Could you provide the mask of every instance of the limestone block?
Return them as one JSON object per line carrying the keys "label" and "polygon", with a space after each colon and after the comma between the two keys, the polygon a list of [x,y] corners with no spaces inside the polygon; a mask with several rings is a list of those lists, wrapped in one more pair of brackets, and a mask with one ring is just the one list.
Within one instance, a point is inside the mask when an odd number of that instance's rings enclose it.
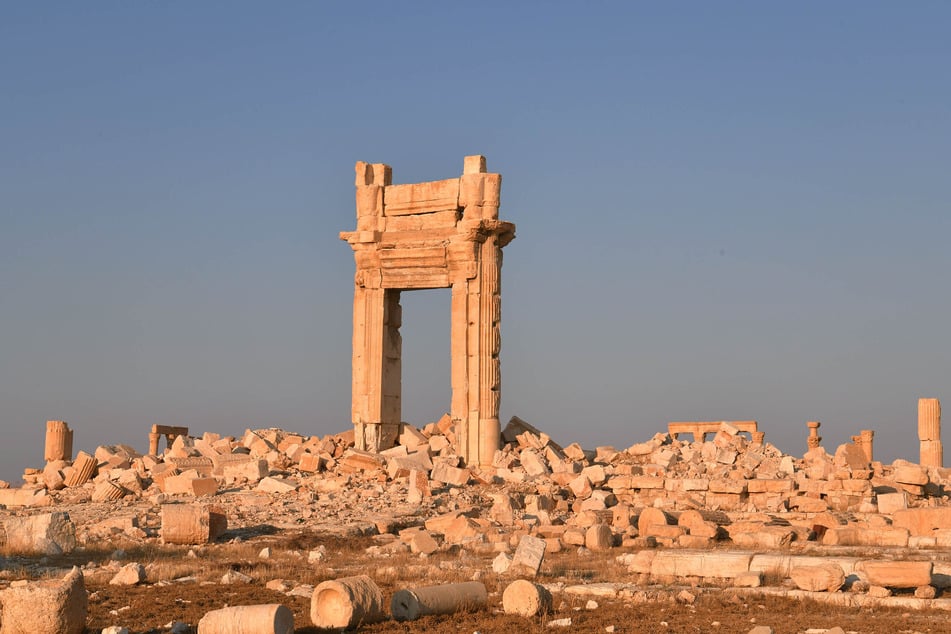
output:
{"label": "limestone block", "polygon": [[71,552],[76,547],[75,527],[66,512],[55,512],[46,514],[23,517],[10,517],[4,520],[2,525],[5,536],[5,550],[12,554],[35,555],[58,555]]}
{"label": "limestone block", "polygon": [[916,588],[914,594],[915,597],[921,599],[934,599],[937,594],[937,590],[934,586],[930,585],[924,585]]}
{"label": "limestone block", "polygon": [[0,505],[7,507],[26,506],[24,507],[47,506],[51,504],[51,499],[47,496],[47,492],[42,489],[18,488],[20,489],[0,489]]}
{"label": "limestone block", "polygon": [[684,551],[667,550],[657,552],[651,559],[650,574],[655,577],[670,576],[684,577],[689,576],[719,578],[734,578],[738,575],[749,571],[752,554],[738,552]]}
{"label": "limestone block", "polygon": [[691,536],[698,536],[710,538],[716,538],[719,533],[719,528],[717,524],[713,522],[705,520],[702,514],[696,510],[686,510],[681,513],[678,519],[678,525],[686,528]]}
{"label": "limestone block", "polygon": [[[677,543],[680,547],[690,549],[703,549],[713,547],[715,542],[713,538],[707,536],[683,534],[677,537]],[[676,527],[683,529],[682,527]]]}
{"label": "limestone block", "polygon": [[208,612],[198,621],[198,634],[294,634],[294,616],[290,609],[279,604],[240,606],[228,607]]}
{"label": "limestone block", "polygon": [[809,566],[798,566],[791,568],[790,577],[799,589],[814,592],[836,592],[844,585],[845,575],[841,567],[832,563],[823,565]]}
{"label": "limestone block", "polygon": [[144,566],[139,563],[131,563],[122,567],[119,571],[109,582],[110,585],[118,585],[127,586],[136,585],[146,580],[146,572]]}
{"label": "limestone block", "polygon": [[918,508],[901,510],[894,512],[894,526],[905,528],[913,535],[920,536],[928,536],[933,535],[935,530],[951,529],[951,507]]}
{"label": "limestone block", "polygon": [[511,571],[518,574],[526,574],[533,577],[537,575],[543,561],[547,546],[547,542],[543,539],[527,535],[521,538],[515,552],[510,570]]}
{"label": "limestone block", "polygon": [[568,487],[575,496],[576,498],[583,499],[588,498],[591,494],[593,490],[592,484],[588,477],[583,474],[573,479],[569,482]]}
{"label": "limestone block", "polygon": [[897,483],[909,484],[922,486],[928,484],[929,480],[927,469],[917,465],[901,466],[896,468],[892,477]]}
{"label": "limestone block", "polygon": [[340,628],[351,629],[360,625],[368,625],[384,619],[383,594],[374,581],[368,576],[362,575],[321,582],[315,589],[312,596],[310,614],[313,624],[319,628]]}
{"label": "limestone block", "polygon": [[422,616],[451,614],[462,611],[470,611],[485,607],[487,600],[487,590],[482,582],[463,582],[449,584],[398,590],[392,597],[391,610],[394,619],[398,621],[412,621]]}
{"label": "limestone block", "polygon": [[264,477],[257,485],[254,489],[256,492],[272,494],[293,493],[300,485],[297,481],[286,478],[274,477]]}
{"label": "limestone block", "polygon": [[853,526],[828,528],[822,538],[822,544],[827,545],[854,546],[890,546],[907,547],[909,538],[909,532],[907,528],[868,528]]}
{"label": "limestone block", "polygon": [[191,495],[195,496],[208,495],[213,495],[217,492],[218,484],[214,477],[199,477],[195,471],[190,471],[177,475],[169,476],[164,479],[164,492],[170,495]]}
{"label": "limestone block", "polygon": [[763,573],[759,571],[751,571],[739,574],[733,579],[733,587],[745,587],[754,588],[761,587],[763,582]]}
{"label": "limestone block", "polygon": [[795,481],[791,479],[756,479],[747,481],[748,493],[780,493],[793,491],[795,487]]}
{"label": "limestone block", "polygon": [[834,467],[846,467],[855,470],[867,469],[869,465],[869,460],[864,450],[860,446],[853,443],[846,443],[839,446],[836,451],[833,460]]}
{"label": "limestone block", "polygon": [[763,526],[754,531],[746,532],[730,531],[730,538],[737,547],[755,549],[774,549],[786,546],[794,540],[796,535],[794,530],[785,526]]}
{"label": "limestone block", "polygon": [[438,543],[428,531],[422,530],[415,530],[411,535],[408,542],[411,550],[414,554],[423,554],[428,555],[437,551],[439,547]]}
{"label": "limestone block", "polygon": [[787,504],[790,509],[794,509],[802,513],[820,513],[829,510],[829,504],[827,500],[818,497],[800,496],[794,496],[789,498]]}
{"label": "limestone block", "polygon": [[873,561],[869,560],[859,562],[857,570],[864,572],[870,584],[891,588],[915,588],[932,584],[933,563],[929,561]]}
{"label": "limestone block", "polygon": [[[215,461],[214,473],[224,478],[228,481],[246,481],[250,483],[256,483],[269,474],[271,468],[266,458],[254,458],[246,454],[229,454],[226,456],[222,456]],[[322,466],[324,458],[318,457]]]}
{"label": "limestone block", "polygon": [[88,606],[88,599],[81,571],[75,567],[62,579],[55,579],[32,582],[22,581],[14,582],[4,590],[0,591],[0,602],[2,617],[2,627],[0,631],[4,634],[82,634],[85,630]]}
{"label": "limestone block", "polygon": [[709,482],[709,491],[713,493],[744,495],[748,492],[748,481],[744,480],[716,479]]}
{"label": "limestone block", "polygon": [[453,467],[444,463],[438,463],[434,465],[429,477],[435,481],[456,486],[463,486],[467,484],[470,478],[471,473],[468,469]]}
{"label": "limestone block", "polygon": [[489,512],[489,517],[494,521],[504,526],[510,526],[514,524],[515,516],[515,505],[512,498],[509,495],[502,493],[492,494],[493,504]]}
{"label": "limestone block", "polygon": [[428,472],[420,470],[411,470],[408,476],[408,483],[407,500],[412,503],[420,503],[423,499],[432,497],[431,490],[429,484],[429,477]]}
{"label": "limestone block", "polygon": [[513,614],[529,618],[540,616],[550,612],[552,607],[552,595],[543,585],[520,579],[514,581],[505,588],[502,598],[503,609],[506,614]]}
{"label": "limestone block", "polygon": [[221,509],[213,505],[181,504],[164,504],[161,508],[161,537],[163,543],[172,544],[202,544],[214,540],[227,529],[227,517]]}
{"label": "limestone block", "polygon": [[609,550],[613,545],[613,535],[609,526],[604,524],[597,524],[590,527],[585,534],[585,546],[590,550],[594,551]]}
{"label": "limestone block", "polygon": [[552,473],[544,458],[536,451],[532,449],[525,449],[520,454],[520,462],[525,471],[529,476],[536,477],[547,475]]}
{"label": "limestone block", "polygon": [[881,493],[876,496],[879,513],[890,515],[896,512],[908,508],[908,496],[904,491],[893,493]]}

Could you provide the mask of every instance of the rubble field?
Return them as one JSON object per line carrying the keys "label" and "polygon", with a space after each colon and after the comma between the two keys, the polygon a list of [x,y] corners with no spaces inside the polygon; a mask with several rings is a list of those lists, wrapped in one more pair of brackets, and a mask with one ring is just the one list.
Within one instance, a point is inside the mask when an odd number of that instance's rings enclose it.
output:
{"label": "rubble field", "polygon": [[[121,444],[71,454],[72,433],[62,421],[47,427],[69,441],[62,460],[51,456],[49,432],[45,468],[25,469],[22,487],[0,486],[0,632],[165,632],[219,634],[355,629],[362,632],[791,632],[951,632],[951,470],[898,460],[888,466],[873,460],[862,443],[846,443],[830,454],[815,441],[803,457],[794,457],[724,421],[708,440],[685,441],[664,432],[627,448],[564,446],[516,416],[508,423],[491,466],[466,466],[456,453],[453,422],[446,416],[419,429],[404,423],[396,446],[376,454],[354,449],[353,431],[319,438],[276,429],[247,430],[241,438],[155,426],[147,455]],[[159,431],[169,438],[162,452],[154,439]]]}

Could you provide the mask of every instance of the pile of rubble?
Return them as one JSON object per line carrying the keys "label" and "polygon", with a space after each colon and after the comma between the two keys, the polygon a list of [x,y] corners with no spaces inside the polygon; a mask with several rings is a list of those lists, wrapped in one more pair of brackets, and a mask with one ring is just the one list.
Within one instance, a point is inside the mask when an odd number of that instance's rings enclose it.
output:
{"label": "pile of rubble", "polygon": [[[562,446],[528,423],[514,416],[502,433],[504,443],[489,466],[466,466],[455,452],[455,427],[448,415],[420,429],[403,424],[397,445],[378,454],[355,449],[352,431],[318,438],[275,429],[247,430],[240,439],[209,433],[193,438],[186,428],[154,426],[147,455],[125,445],[105,446],[72,457],[72,432],[62,420],[48,423],[46,467],[25,470],[23,487],[0,489],[0,544],[7,553],[58,555],[112,533],[141,541],[159,538],[166,544],[204,544],[219,538],[232,523],[249,524],[249,513],[261,520],[346,524],[376,536],[369,557],[408,553],[424,556],[458,547],[489,556],[494,574],[535,578],[546,555],[572,548],[585,552],[624,548],[616,560],[642,584],[692,580],[759,589],[766,576],[778,573],[801,591],[834,593],[847,586],[854,601],[873,601],[910,588],[918,599],[939,607],[951,601],[934,597],[951,583],[951,563],[939,561],[881,561],[838,550],[837,546],[923,549],[951,547],[951,507],[947,504],[951,470],[899,461],[887,466],[872,460],[867,447],[853,441],[829,454],[813,440],[803,459],[783,454],[759,433],[752,435],[728,422],[716,424],[710,442],[699,432],[692,443],[667,432],[627,448]],[[595,592],[595,596],[634,595],[636,585],[626,584],[560,588],[548,584],[549,591]],[[73,519],[84,509],[92,509],[79,530]],[[145,511],[135,516],[116,512],[123,506]],[[274,605],[260,617],[279,620]],[[37,513],[36,506],[68,509]],[[123,571],[141,581],[142,570]],[[160,437],[167,437],[167,449],[159,452]],[[832,547],[816,555],[815,545]],[[393,611],[411,609],[401,602]]]}
{"label": "pile of rubble", "polygon": [[[858,444],[844,444],[832,455],[816,445],[801,459],[783,454],[770,443],[753,442],[730,423],[720,423],[712,441],[684,442],[666,433],[619,451],[610,446],[588,451],[576,443],[563,448],[544,433],[514,416],[503,431],[504,444],[490,467],[466,467],[456,453],[453,422],[447,416],[420,429],[404,424],[396,446],[376,454],[353,448],[353,431],[320,438],[273,429],[247,430],[240,439],[208,433],[192,438],[185,428],[153,427],[150,454],[142,455],[127,445],[99,446],[92,455],[80,450],[73,460],[51,459],[43,469],[26,469],[23,487],[0,489],[0,504],[10,508],[105,502],[141,497],[154,504],[237,491],[296,497],[304,501],[370,488],[379,510],[390,507],[439,509],[446,494],[453,496],[456,509],[446,517],[434,517],[448,541],[504,542],[514,533],[531,535],[547,540],[549,549],[585,545],[596,548],[657,544],[697,548],[728,540],[741,547],[769,548],[795,541],[819,540],[828,545],[943,547],[951,546],[951,507],[945,505],[951,480],[951,469],[930,468],[900,460],[890,465],[872,462]],[[159,454],[156,437],[170,430],[167,450]],[[54,420],[49,427],[62,430],[63,423]]]}

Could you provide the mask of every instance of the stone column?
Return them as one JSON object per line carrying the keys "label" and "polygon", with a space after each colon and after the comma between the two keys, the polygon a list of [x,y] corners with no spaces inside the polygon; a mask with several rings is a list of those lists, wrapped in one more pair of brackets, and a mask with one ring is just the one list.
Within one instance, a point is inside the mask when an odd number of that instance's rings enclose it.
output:
{"label": "stone column", "polygon": [[500,393],[500,365],[499,356],[501,340],[500,333],[500,283],[501,251],[497,244],[497,236],[492,235],[487,238],[482,248],[479,335],[480,342],[479,351],[480,358],[479,391],[479,452],[478,465],[490,465],[501,444],[501,429],[499,417]]}
{"label": "stone column", "polygon": [[751,443],[754,448],[762,448],[764,444],[765,438],[765,431],[755,431],[751,433],[752,443]]}
{"label": "stone column", "polygon": [[943,467],[943,448],[941,438],[941,409],[939,399],[935,398],[920,398],[918,402],[918,435],[920,443],[920,464],[926,466]]}
{"label": "stone column", "polygon": [[69,429],[68,424],[64,421],[51,420],[46,422],[45,453],[45,460],[49,462],[57,460],[71,461],[72,457],[73,431]]}
{"label": "stone column", "polygon": [[400,294],[398,290],[362,287],[358,285],[355,289],[354,301],[352,405],[352,419],[355,425],[355,444],[358,449],[377,452],[392,446],[398,434],[401,415],[401,338],[399,332],[401,320]]}
{"label": "stone column", "polygon": [[874,430],[861,430],[860,432],[861,444],[869,463],[873,461],[873,446]]}
{"label": "stone column", "polygon": [[149,455],[158,456],[159,448],[160,441],[162,437],[162,434],[154,432],[150,432],[148,436],[149,438]]}
{"label": "stone column", "polygon": [[815,449],[819,447],[822,439],[818,434],[818,430],[821,425],[820,421],[810,421],[806,423],[809,430],[809,434],[807,438],[807,450]]}

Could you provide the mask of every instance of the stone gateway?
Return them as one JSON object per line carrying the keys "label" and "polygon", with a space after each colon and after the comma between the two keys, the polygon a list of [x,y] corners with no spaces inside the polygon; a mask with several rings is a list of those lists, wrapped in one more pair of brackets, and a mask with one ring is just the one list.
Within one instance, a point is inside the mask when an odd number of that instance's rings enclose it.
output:
{"label": "stone gateway", "polygon": [[500,275],[503,249],[515,236],[515,225],[499,219],[501,174],[487,173],[484,156],[467,156],[461,178],[393,186],[391,168],[384,164],[356,163],[356,230],[339,234],[353,248],[356,266],[353,315],[352,412],[357,449],[379,451],[395,445],[401,422],[401,292],[419,289],[451,288],[451,416],[456,427],[457,450],[468,465],[489,465],[500,446]]}

